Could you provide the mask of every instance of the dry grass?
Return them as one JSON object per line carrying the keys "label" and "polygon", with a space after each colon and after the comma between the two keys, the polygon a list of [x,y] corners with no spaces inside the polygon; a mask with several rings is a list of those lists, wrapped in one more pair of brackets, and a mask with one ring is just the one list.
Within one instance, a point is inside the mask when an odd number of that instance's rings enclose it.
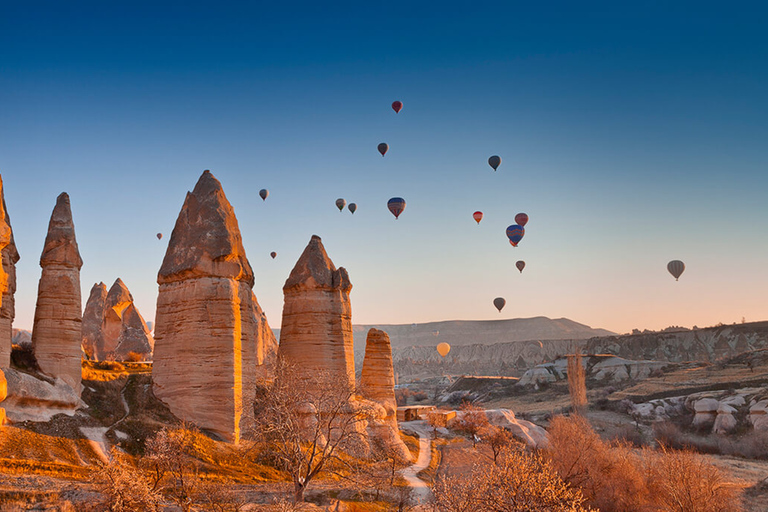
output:
{"label": "dry grass", "polygon": [[13,474],[25,474],[34,473],[67,478],[82,478],[84,474],[84,466],[98,463],[100,458],[89,441],[85,439],[76,439],[40,434],[25,429],[9,426],[5,426],[2,431],[0,438],[0,471]]}
{"label": "dry grass", "polygon": [[417,460],[419,453],[420,449],[418,436],[416,436],[400,431],[399,434],[401,439],[405,444],[409,451],[413,461]]}

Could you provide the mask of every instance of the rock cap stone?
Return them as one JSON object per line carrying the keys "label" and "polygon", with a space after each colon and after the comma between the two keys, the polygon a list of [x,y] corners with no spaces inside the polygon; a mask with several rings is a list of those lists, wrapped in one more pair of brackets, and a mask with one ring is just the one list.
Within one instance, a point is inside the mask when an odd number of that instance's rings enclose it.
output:
{"label": "rock cap stone", "polygon": [[64,192],[57,197],[57,201],[51,216],[44,246],[40,261],[40,266],[44,267],[48,265],[58,265],[66,267],[80,269],[83,263],[81,258],[76,240],[69,196]]}

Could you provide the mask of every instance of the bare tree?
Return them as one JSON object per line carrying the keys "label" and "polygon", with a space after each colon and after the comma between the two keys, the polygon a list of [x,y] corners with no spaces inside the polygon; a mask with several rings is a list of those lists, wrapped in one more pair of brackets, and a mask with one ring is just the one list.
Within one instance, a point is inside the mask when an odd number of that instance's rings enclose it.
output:
{"label": "bare tree", "polygon": [[101,465],[91,473],[90,478],[95,487],[104,497],[105,501],[98,505],[104,509],[113,512],[132,512],[136,510],[156,511],[161,497],[151,486],[142,473],[128,461],[120,450],[113,448],[111,452],[111,461]]}
{"label": "bare tree", "polygon": [[580,414],[585,411],[587,404],[586,379],[584,367],[582,363],[582,357],[580,353],[575,351],[575,353],[567,355],[567,378],[573,411]]}
{"label": "bare tree", "polygon": [[263,449],[271,450],[283,469],[291,475],[294,487],[294,503],[303,502],[306,489],[317,476],[341,461],[341,452],[358,453],[366,443],[365,428],[373,412],[362,402],[354,400],[354,390],[350,389],[347,382],[328,372],[304,371],[283,361],[278,361],[274,380],[259,391],[255,405],[255,419],[252,436]]}
{"label": "bare tree", "polygon": [[159,491],[173,500],[185,512],[190,510],[199,487],[198,466],[197,461],[190,455],[194,448],[196,432],[186,425],[179,429],[164,428],[146,442],[146,454],[141,463],[151,476],[151,487],[153,491]]}
{"label": "bare tree", "polygon": [[458,417],[453,421],[452,426],[453,429],[471,438],[474,448],[480,432],[487,427],[489,423],[484,409],[466,401],[462,403]]}
{"label": "bare tree", "polygon": [[494,464],[498,463],[498,458],[500,454],[505,448],[509,448],[515,441],[511,433],[505,429],[494,425],[488,425],[480,432],[481,438],[481,443],[488,446],[491,450]]}

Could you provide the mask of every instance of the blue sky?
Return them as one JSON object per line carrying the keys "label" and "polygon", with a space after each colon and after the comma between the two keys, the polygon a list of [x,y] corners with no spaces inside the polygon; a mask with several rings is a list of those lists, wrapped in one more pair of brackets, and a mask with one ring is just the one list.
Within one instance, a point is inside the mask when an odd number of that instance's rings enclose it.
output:
{"label": "blue sky", "polygon": [[[274,328],[280,325],[283,282],[312,234],[320,234],[333,261],[351,272],[354,323],[406,323],[450,319],[500,318],[490,301],[498,295],[508,299],[501,317],[561,316],[613,330],[766,319],[768,232],[768,94],[768,9],[760,3],[670,2],[531,3],[517,2],[345,4],[197,3],[0,2],[0,171],[20,254],[16,326],[32,327],[40,255],[50,212],[60,191],[70,193],[81,254],[83,301],[94,282],[123,278],[148,321],[154,317],[157,272],[183,198],[205,168],[219,178],[237,213],[248,255],[256,274],[256,293]],[[503,232],[521,210],[531,217],[519,248],[509,246]],[[408,207],[397,222],[385,208],[391,196],[405,197]],[[678,283],[665,272],[669,259],[684,259],[688,268]],[[360,206],[354,216],[333,206],[339,196]],[[490,154],[502,155],[503,164],[495,174],[485,162]],[[391,146],[384,159],[375,150],[382,140]],[[388,106],[397,98],[405,105],[397,116]],[[486,214],[479,227],[470,217],[476,209]],[[522,276],[513,266],[518,258],[528,263]],[[260,187],[272,192],[266,203],[257,198]]]}

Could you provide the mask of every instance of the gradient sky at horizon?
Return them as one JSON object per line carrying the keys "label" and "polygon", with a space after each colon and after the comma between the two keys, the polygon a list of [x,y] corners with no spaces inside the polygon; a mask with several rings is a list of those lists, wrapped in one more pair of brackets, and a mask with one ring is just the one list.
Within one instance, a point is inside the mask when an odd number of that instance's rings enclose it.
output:
{"label": "gradient sky at horizon", "polygon": [[[205,168],[220,180],[237,214],[246,250],[256,275],[255,292],[273,327],[280,327],[282,285],[312,234],[320,235],[332,260],[351,274],[353,323],[397,323],[543,316],[562,317],[615,331],[768,319],[768,121],[768,7],[759,2],[638,2],[550,3],[506,2],[442,3],[438,9],[419,3],[210,3],[4,2],[0,2],[0,171],[19,253],[16,327],[32,328],[41,251],[50,214],[60,191],[69,192],[82,258],[83,306],[93,283],[124,279],[146,320],[153,321],[157,289],[156,276],[180,206]],[[519,248],[510,247],[503,232],[521,210],[531,217]],[[385,208],[391,196],[405,197],[408,207],[397,222]],[[665,270],[669,259],[682,259],[688,267],[678,283]],[[355,215],[335,209],[338,196],[359,205]],[[495,174],[486,163],[491,154],[501,155],[503,164]],[[497,295],[508,299],[501,316],[491,304]],[[384,159],[375,150],[382,140],[391,146]],[[486,214],[479,227],[470,216],[476,209]],[[395,99],[405,104],[397,116],[389,106]],[[266,203],[257,198],[260,187],[271,190]],[[513,265],[518,258],[528,262],[523,275]]]}

